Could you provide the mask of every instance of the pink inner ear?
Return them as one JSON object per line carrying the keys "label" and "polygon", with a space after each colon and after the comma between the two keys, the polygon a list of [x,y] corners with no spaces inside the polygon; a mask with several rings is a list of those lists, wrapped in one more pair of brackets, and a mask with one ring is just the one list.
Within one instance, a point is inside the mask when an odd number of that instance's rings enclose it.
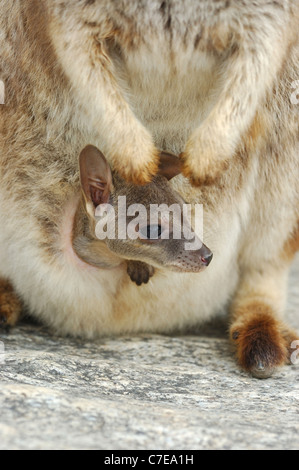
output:
{"label": "pink inner ear", "polygon": [[100,189],[93,186],[91,186],[90,189],[90,193],[92,201],[95,207],[98,207],[101,203],[102,205],[102,200],[103,190],[100,190]]}
{"label": "pink inner ear", "polygon": [[95,207],[97,207],[102,204],[106,204],[108,202],[109,198],[110,191],[107,182],[98,180],[90,179],[89,182],[89,187],[90,197]]}
{"label": "pink inner ear", "polygon": [[89,145],[83,149],[80,155],[80,176],[82,188],[85,194],[87,201],[91,201],[95,207],[108,202],[110,193],[112,186],[112,176],[110,167],[104,155],[94,146]]}

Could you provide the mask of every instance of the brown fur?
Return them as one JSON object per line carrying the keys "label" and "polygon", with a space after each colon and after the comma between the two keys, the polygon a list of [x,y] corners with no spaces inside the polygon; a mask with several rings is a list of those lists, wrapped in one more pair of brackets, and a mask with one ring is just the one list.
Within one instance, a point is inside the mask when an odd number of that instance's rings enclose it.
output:
{"label": "brown fur", "polygon": [[268,306],[259,302],[253,302],[242,309],[239,313],[241,317],[237,327],[233,326],[230,333],[232,339],[236,346],[238,361],[241,367],[250,372],[254,375],[269,376],[275,368],[284,364],[287,362],[287,345],[282,334],[282,325],[273,317],[273,313]]}
{"label": "brown fur", "polygon": [[147,284],[152,276],[154,275],[155,269],[151,266],[145,263],[137,261],[128,261],[127,264],[127,271],[129,276],[131,280],[137,284],[139,287],[143,284]]}
{"label": "brown fur", "polygon": [[10,282],[6,280],[0,279],[0,327],[7,326],[14,326],[18,321],[21,315],[22,307],[21,301],[16,294],[13,287]]}

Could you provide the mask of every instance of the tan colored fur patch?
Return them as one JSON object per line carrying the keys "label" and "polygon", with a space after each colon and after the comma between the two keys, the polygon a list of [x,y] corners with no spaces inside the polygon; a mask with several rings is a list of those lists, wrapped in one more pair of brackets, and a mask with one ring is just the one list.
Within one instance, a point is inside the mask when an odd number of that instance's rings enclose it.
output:
{"label": "tan colored fur patch", "polygon": [[265,138],[267,134],[269,125],[267,121],[266,116],[258,112],[255,117],[247,133],[244,137],[243,142],[248,153],[252,152],[255,148],[260,138]]}
{"label": "tan colored fur patch", "polygon": [[212,47],[212,49],[216,50],[219,53],[221,53],[228,49],[231,43],[232,37],[232,35],[228,28],[223,25],[218,26],[213,28],[210,32],[209,36]]}
{"label": "tan colored fur patch", "polygon": [[299,222],[298,225],[296,229],[286,243],[283,249],[282,253],[282,257],[290,261],[292,261],[296,254],[299,250]]}

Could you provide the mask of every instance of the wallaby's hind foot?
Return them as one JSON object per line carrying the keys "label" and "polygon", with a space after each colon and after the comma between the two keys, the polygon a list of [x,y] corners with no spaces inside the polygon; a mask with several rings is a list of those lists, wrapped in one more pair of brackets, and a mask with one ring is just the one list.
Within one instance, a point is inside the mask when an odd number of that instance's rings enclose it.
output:
{"label": "wallaby's hind foot", "polygon": [[21,314],[22,309],[22,305],[13,288],[10,282],[6,280],[0,279],[0,327],[15,326],[19,319]]}
{"label": "wallaby's hind foot", "polygon": [[232,341],[236,344],[238,362],[241,367],[252,374],[255,378],[268,378],[281,366],[290,363],[291,349],[292,341],[297,337],[296,333],[286,329],[286,327],[269,312],[269,308],[261,305],[249,305],[248,314],[232,324],[230,333]]}

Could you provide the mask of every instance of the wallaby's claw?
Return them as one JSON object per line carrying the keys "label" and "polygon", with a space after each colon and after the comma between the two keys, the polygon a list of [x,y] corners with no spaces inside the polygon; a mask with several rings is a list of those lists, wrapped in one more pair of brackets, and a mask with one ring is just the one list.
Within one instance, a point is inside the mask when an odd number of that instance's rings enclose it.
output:
{"label": "wallaby's claw", "polygon": [[155,269],[151,266],[139,261],[128,261],[127,264],[127,272],[131,280],[137,284],[137,286],[141,286],[143,284],[147,284],[152,276],[154,275]]}

